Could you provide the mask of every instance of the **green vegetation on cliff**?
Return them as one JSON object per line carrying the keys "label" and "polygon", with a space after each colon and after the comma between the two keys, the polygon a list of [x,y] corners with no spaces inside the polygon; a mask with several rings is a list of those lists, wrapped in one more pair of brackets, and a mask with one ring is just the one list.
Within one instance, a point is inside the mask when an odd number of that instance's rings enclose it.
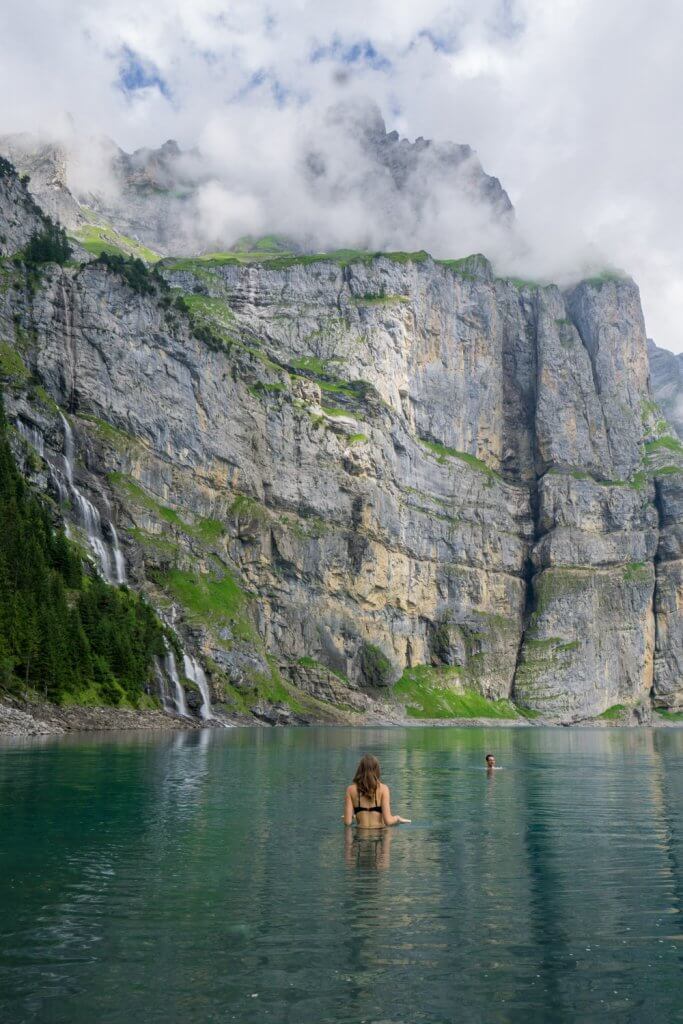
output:
{"label": "green vegetation on cliff", "polygon": [[509,700],[489,700],[474,690],[460,688],[460,678],[462,671],[458,666],[438,667],[420,665],[406,669],[392,690],[406,706],[408,716],[416,718],[479,718],[514,719],[519,716],[516,709]]}
{"label": "green vegetation on cliff", "polygon": [[63,228],[54,222],[48,217],[44,215],[44,226],[42,231],[33,234],[28,243],[24,252],[24,258],[28,264],[39,264],[52,262],[60,264],[64,264],[70,257],[72,251]]}
{"label": "green vegetation on cliff", "polygon": [[435,455],[439,464],[445,464],[448,459],[458,459],[474,469],[485,474],[490,477],[500,477],[499,473],[482,460],[468,453],[451,448],[441,443],[421,437],[420,444]]}
{"label": "green vegetation on cliff", "polygon": [[164,259],[163,266],[170,271],[192,271],[199,267],[239,266],[252,263],[262,263],[266,269],[283,270],[298,266],[307,266],[313,264],[333,263],[343,268],[353,263],[371,264],[375,259],[385,259],[398,264],[425,262],[429,258],[429,254],[422,250],[415,252],[372,252],[364,250],[342,249],[328,252],[308,254],[283,253],[259,250],[246,252],[238,251],[209,253],[198,257]]}
{"label": "green vegetation on cliff", "polygon": [[54,529],[48,508],[31,490],[17,468],[8,441],[8,429],[0,401],[0,687],[15,693],[33,692],[54,701],[137,705],[142,698],[154,655],[164,653],[164,630],[152,610],[139,596],[84,575],[80,553],[60,529]]}
{"label": "green vegetation on cliff", "polygon": [[138,258],[147,263],[155,263],[161,258],[158,254],[134,239],[122,234],[112,227],[108,225],[85,224],[76,231],[73,237],[86,251],[98,257],[105,253],[131,258]]}
{"label": "green vegetation on cliff", "polygon": [[608,708],[598,716],[599,719],[604,720],[619,720],[624,716],[624,712],[627,710],[625,704],[615,704]]}

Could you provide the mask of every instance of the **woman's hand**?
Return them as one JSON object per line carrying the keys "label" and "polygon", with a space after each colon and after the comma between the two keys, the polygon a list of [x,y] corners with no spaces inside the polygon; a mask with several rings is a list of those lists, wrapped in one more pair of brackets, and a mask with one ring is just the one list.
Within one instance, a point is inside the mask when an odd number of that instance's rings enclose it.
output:
{"label": "woman's hand", "polygon": [[411,819],[407,819],[400,816],[396,815],[395,820],[395,824],[400,824],[411,823]]}

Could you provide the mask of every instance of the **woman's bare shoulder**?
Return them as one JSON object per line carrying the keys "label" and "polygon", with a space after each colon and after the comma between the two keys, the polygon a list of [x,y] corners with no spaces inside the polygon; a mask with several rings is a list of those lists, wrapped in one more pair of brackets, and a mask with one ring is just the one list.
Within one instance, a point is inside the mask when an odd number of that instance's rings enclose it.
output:
{"label": "woman's bare shoulder", "polygon": [[356,785],[357,784],[353,783],[346,787],[346,794],[353,797],[355,795],[356,791]]}
{"label": "woman's bare shoulder", "polygon": [[389,787],[386,783],[381,782],[379,787],[380,791],[380,795],[384,795],[386,792],[387,796],[390,792]]}

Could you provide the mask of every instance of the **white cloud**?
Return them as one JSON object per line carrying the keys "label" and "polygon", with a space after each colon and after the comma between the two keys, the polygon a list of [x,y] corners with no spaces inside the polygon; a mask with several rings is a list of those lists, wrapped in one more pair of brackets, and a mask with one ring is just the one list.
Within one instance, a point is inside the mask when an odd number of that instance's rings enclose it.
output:
{"label": "white cloud", "polygon": [[[350,0],[336,4],[299,0],[165,0],[21,0],[8,0],[0,10],[0,90],[14,100],[0,111],[0,131],[64,131],[68,111],[79,135],[106,134],[128,149],[175,137],[185,146],[200,144],[221,180],[202,196],[203,216],[214,232],[297,228],[314,232],[323,217],[329,237],[342,241],[352,232],[377,232],[362,203],[351,197],[334,204],[301,188],[301,141],[319,131],[336,181],[363,180],[363,160],[351,142],[325,138],[321,111],[341,98],[365,93],[378,102],[389,125],[404,134],[467,142],[477,150],[487,171],[499,177],[515,203],[520,230],[531,246],[522,272],[548,277],[571,275],[595,259],[630,271],[641,287],[649,331],[660,345],[683,351],[683,135],[677,130],[683,72],[677,48],[683,33],[683,8],[673,0],[624,5],[623,0],[479,0],[420,0]],[[487,249],[505,264],[500,239],[477,210],[439,193],[418,225],[406,206],[386,226],[386,244],[434,249],[440,255],[461,256],[464,248]],[[168,97],[153,82],[134,92],[120,88],[119,73],[125,48],[139,55],[148,75],[166,82]]]}

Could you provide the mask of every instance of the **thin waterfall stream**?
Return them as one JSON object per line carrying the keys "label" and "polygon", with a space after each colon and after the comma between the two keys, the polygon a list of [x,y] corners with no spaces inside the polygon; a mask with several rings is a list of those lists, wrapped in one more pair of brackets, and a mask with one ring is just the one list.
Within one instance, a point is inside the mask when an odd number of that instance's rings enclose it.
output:
{"label": "thin waterfall stream", "polygon": [[200,692],[202,699],[202,704],[200,708],[200,717],[204,720],[213,720],[215,717],[212,710],[209,685],[203,669],[194,657],[190,656],[184,653],[184,669],[186,677],[196,684]]}
{"label": "thin waterfall stream", "polygon": [[[111,518],[106,518],[106,537],[101,513],[74,482],[75,442],[72,426],[60,410],[59,414],[63,430],[63,454],[57,466],[55,457],[46,452],[43,434],[37,426],[17,417],[16,426],[18,431],[48,465],[61,503],[65,504],[71,500],[79,524],[85,532],[102,574],[109,583],[122,584],[127,580],[125,560],[116,529]],[[155,662],[155,671],[162,705],[166,711],[188,719],[194,717],[188,707],[186,692],[181,681],[175,656],[170,646],[164,656]],[[212,707],[209,683],[204,670],[196,659],[182,650],[184,676],[197,686],[201,696],[200,717],[203,721],[218,721]],[[102,495],[110,516],[111,510],[107,496]],[[167,680],[173,688],[169,694],[166,684]]]}
{"label": "thin waterfall stream", "polygon": [[[109,545],[105,538],[101,515],[99,511],[77,486],[74,482],[75,448],[73,431],[67,419],[60,411],[60,418],[63,426],[64,440],[64,472],[70,493],[74,500],[80,524],[86,532],[90,546],[96,555],[101,571],[108,582],[119,584],[126,582],[125,560],[120,546],[115,528],[111,520],[107,520],[107,526],[111,541]],[[58,483],[58,490],[62,499],[62,488]]]}
{"label": "thin waterfall stream", "polygon": [[164,671],[173,684],[174,688],[173,700],[176,713],[183,717],[191,717],[188,707],[185,691],[180,680],[173,651],[169,648],[163,660]]}

